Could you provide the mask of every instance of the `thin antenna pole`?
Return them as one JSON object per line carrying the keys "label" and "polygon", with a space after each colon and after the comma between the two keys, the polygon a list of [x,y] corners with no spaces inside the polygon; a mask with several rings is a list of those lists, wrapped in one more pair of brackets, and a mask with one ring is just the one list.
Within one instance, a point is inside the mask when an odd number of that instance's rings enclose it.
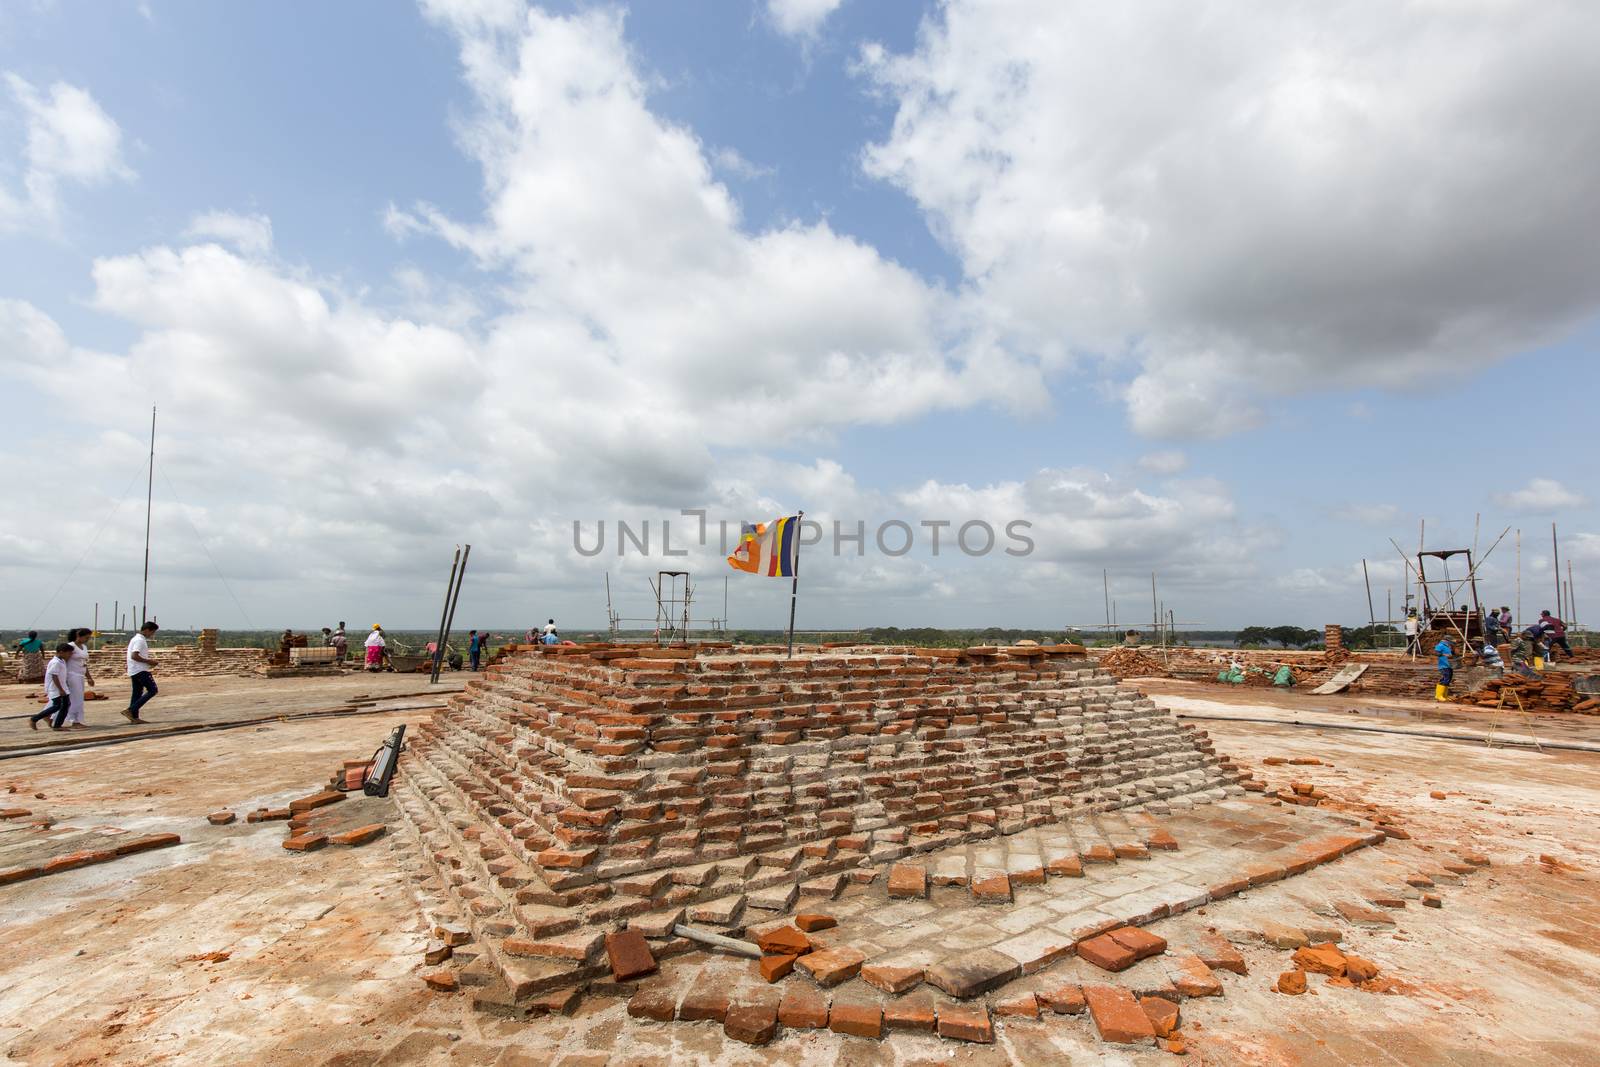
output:
{"label": "thin antenna pole", "polygon": [[153,499],[153,465],[156,419],[156,406],[152,405],[149,457],[147,476],[147,517],[144,556],[143,581],[143,590],[141,602],[141,625],[148,620],[148,590],[151,530],[151,514]]}
{"label": "thin antenna pole", "polygon": [[1151,575],[1152,597],[1152,622],[1155,629],[1155,636],[1160,642],[1161,632],[1160,608],[1158,604],[1156,590],[1156,575],[1153,570]]}
{"label": "thin antenna pole", "polygon": [[[788,655],[792,657],[793,649],[793,641],[798,585],[798,566],[800,539],[803,532],[803,511],[797,511],[794,547],[794,569],[791,593],[791,608],[788,637]],[[777,549],[782,550],[781,540]]]}
{"label": "thin antenna pole", "polygon": [[1369,607],[1369,626],[1375,629],[1375,618],[1369,572],[1366,559],[1364,557],[1362,561],[1363,567],[1363,573]]}
{"label": "thin antenna pole", "polygon": [[1516,532],[1516,581],[1515,585],[1516,601],[1516,621],[1519,626],[1522,622],[1522,604],[1520,590],[1521,568],[1520,564],[1521,554],[1521,532],[1519,527]]}
{"label": "thin antenna pole", "polygon": [[1555,576],[1557,597],[1556,606],[1560,608],[1562,601],[1561,578],[1561,569],[1556,529],[1556,525],[1553,521],[1551,525],[1552,532],[1553,568]]}
{"label": "thin antenna pole", "polygon": [[728,616],[728,578],[725,574],[724,583],[724,612],[722,621],[724,633],[729,629]]}

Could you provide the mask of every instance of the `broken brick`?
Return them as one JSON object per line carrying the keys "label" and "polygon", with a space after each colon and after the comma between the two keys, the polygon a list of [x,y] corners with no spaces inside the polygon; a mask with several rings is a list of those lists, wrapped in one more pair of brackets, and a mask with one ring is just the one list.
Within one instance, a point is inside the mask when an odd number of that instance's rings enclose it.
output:
{"label": "broken brick", "polygon": [[442,940],[434,939],[427,944],[424,954],[425,964],[432,966],[436,966],[445,962],[451,957],[453,951],[449,945],[445,944]]}
{"label": "broken brick", "polygon": [[385,825],[380,823],[366,825],[330,835],[330,842],[337,845],[352,847],[363,845],[384,835],[386,831]]}
{"label": "broken brick", "polygon": [[1036,994],[1039,1000],[1055,1013],[1075,1015],[1080,1014],[1085,1010],[1087,1002],[1079,985],[1068,985]]}
{"label": "broken brick", "polygon": [[808,938],[793,926],[785,925],[756,936],[755,941],[763,953],[770,955],[802,955],[811,951],[813,946]]}
{"label": "broken brick", "polygon": [[288,850],[305,852],[319,849],[327,844],[327,834],[315,833],[305,833],[286,839],[283,843],[283,847]]}
{"label": "broken brick", "polygon": [[1368,981],[1377,976],[1380,970],[1379,966],[1370,960],[1358,956],[1350,955],[1345,958],[1345,976],[1358,983]]}
{"label": "broken brick", "polygon": [[1181,996],[1192,998],[1223,996],[1222,984],[1210,967],[1195,955],[1186,955],[1175,958],[1170,976],[1174,987]]}
{"label": "broken brick", "polygon": [[1169,1038],[1180,1024],[1179,1007],[1171,1001],[1159,997],[1148,996],[1139,998],[1139,1004],[1149,1020],[1155,1036],[1159,1038]]}
{"label": "broken brick", "polygon": [[808,933],[829,929],[837,926],[837,921],[833,916],[816,913],[803,913],[795,916],[794,923],[801,931]]}
{"label": "broken brick", "polygon": [[1337,977],[1346,974],[1346,957],[1336,946],[1330,943],[1301,947],[1295,951],[1291,961],[1299,968],[1308,972]]}
{"label": "broken brick", "polygon": [[669,1022],[674,1019],[677,1007],[675,994],[664,988],[641,989],[634,993],[627,1004],[627,1013],[632,1017],[649,1019],[662,1022]]}
{"label": "broken brick", "polygon": [[423,975],[423,980],[428,987],[437,991],[446,992],[453,992],[459,988],[459,979],[453,971],[439,971]]}
{"label": "broken brick", "polygon": [[769,983],[775,983],[791,973],[798,956],[791,954],[783,955],[763,955],[758,962],[758,969],[762,978]]}
{"label": "broken brick", "polygon": [[1018,975],[1021,969],[1017,960],[994,949],[980,949],[946,959],[926,970],[926,981],[953,997],[967,999],[996,988]]}
{"label": "broken brick", "polygon": [[225,810],[213,813],[207,816],[207,821],[212,825],[226,825],[236,821],[236,816],[234,812]]}
{"label": "broken brick", "polygon": [[1150,1019],[1131,992],[1118,986],[1090,985],[1083,988],[1089,1011],[1101,1039],[1109,1043],[1124,1044],[1153,1044],[1155,1034]]}
{"label": "broken brick", "polygon": [[993,1015],[1006,1017],[1039,1018],[1039,1002],[1034,993],[1024,993],[1019,995],[996,1000],[993,1006]]}
{"label": "broken brick", "polygon": [[1282,973],[1279,977],[1275,987],[1278,992],[1289,995],[1300,995],[1306,992],[1307,986],[1306,972],[1297,969]]}
{"label": "broken brick", "polygon": [[798,965],[819,985],[825,987],[836,985],[857,976],[865,959],[865,954],[848,946],[818,951],[813,951],[799,958]]}
{"label": "broken brick", "polygon": [[940,1037],[979,1043],[993,1043],[993,1025],[987,1008],[981,1003],[970,1004],[951,1003],[940,1005],[937,1011],[937,1031]]}
{"label": "broken brick", "polygon": [[1079,942],[1076,946],[1077,956],[1105,971],[1120,972],[1130,967],[1138,960],[1135,951],[1112,938],[1107,933]]}
{"label": "broken brick", "polygon": [[1164,953],[1168,944],[1163,938],[1139,927],[1122,927],[1109,931],[1106,936],[1134,952],[1137,961]]}
{"label": "broken brick", "polygon": [[657,971],[657,963],[643,935],[632,928],[606,934],[605,939],[605,949],[613,977],[619,981],[632,980]]}

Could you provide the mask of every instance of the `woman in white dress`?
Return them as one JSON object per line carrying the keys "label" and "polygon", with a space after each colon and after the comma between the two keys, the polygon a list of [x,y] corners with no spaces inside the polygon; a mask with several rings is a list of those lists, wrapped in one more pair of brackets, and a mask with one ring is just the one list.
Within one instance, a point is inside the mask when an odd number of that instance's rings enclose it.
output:
{"label": "woman in white dress", "polygon": [[75,729],[86,728],[85,715],[85,693],[88,686],[95,685],[88,666],[89,654],[87,642],[93,631],[87,628],[77,628],[69,632],[69,639],[75,647],[67,666],[67,681],[70,700],[67,727]]}

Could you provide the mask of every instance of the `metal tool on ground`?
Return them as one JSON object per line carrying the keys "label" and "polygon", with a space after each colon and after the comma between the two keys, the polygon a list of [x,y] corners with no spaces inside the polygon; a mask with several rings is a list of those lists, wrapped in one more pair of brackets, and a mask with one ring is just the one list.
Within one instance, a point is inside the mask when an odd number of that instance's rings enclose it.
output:
{"label": "metal tool on ground", "polygon": [[364,794],[369,796],[386,797],[396,770],[399,756],[404,747],[405,724],[401,724],[395,728],[383,745],[374,753],[371,770],[363,787]]}
{"label": "metal tool on ground", "polygon": [[[1498,713],[1507,711],[1513,707],[1520,717],[1530,739],[1537,750],[1543,751],[1543,747],[1534,731],[1532,720],[1528,715],[1518,692],[1514,689],[1501,689],[1495,709],[1496,715],[1491,718],[1485,740],[1485,746],[1493,747],[1497,732],[1501,724]],[[1512,700],[1507,700],[1508,695]]]}

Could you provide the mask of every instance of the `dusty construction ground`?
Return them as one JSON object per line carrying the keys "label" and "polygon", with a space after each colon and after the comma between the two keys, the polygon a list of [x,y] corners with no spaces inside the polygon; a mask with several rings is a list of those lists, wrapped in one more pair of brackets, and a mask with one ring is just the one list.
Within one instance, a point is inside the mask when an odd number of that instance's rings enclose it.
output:
{"label": "dusty construction ground", "polygon": [[[1400,819],[1413,838],[1365,850],[1322,869],[1154,925],[1171,942],[1211,926],[1238,939],[1251,974],[1227,979],[1224,998],[1183,1002],[1185,1056],[1103,1046],[1085,1016],[996,1021],[995,1046],[963,1046],[900,1032],[879,1043],[821,1032],[786,1035],[762,1050],[727,1041],[716,1024],[647,1024],[627,1017],[621,1000],[589,996],[572,1017],[516,1022],[474,1012],[466,995],[429,993],[420,980],[425,933],[413,885],[396,876],[398,837],[350,850],[286,853],[281,824],[208,826],[207,812],[280,805],[319,786],[342,759],[366,756],[394,724],[427,714],[404,709],[275,723],[0,761],[0,806],[25,806],[64,825],[182,834],[178,846],[0,888],[0,1061],[35,1064],[392,1064],[942,1063],[1593,1064],[1600,948],[1600,753],[1527,751],[1413,737],[1247,722],[1205,721],[1220,750],[1245,760],[1273,786],[1310,780],[1336,801],[1376,804]],[[1391,866],[1450,849],[1481,851],[1494,865],[1458,886],[1443,887],[1444,909],[1403,908],[1393,929],[1346,931],[1347,944],[1401,982],[1401,992],[1384,995],[1312,984],[1315,995],[1287,998],[1269,989],[1290,956],[1250,937],[1263,919],[1310,920],[1319,886],[1357,886]],[[1324,700],[1158,682],[1149,691],[1186,712],[1482,732],[1471,713],[1449,708],[1447,722],[1417,702]],[[199,680],[186,698],[174,679],[167,714],[242,718],[339,706],[358,693],[414,693],[426,685],[382,689],[360,675],[317,693],[304,681]],[[1544,738],[1600,743],[1600,720],[1564,718],[1534,724]],[[669,961],[663,969],[728,968],[731,960],[698,954]],[[0,751],[28,741],[26,723],[0,718]],[[1325,767],[1261,766],[1264,757],[1317,756]],[[121,723],[111,701],[89,705],[90,722]],[[1545,869],[1541,853],[1582,870]],[[7,692],[0,716],[26,710]],[[149,713],[158,719],[169,688]]]}

